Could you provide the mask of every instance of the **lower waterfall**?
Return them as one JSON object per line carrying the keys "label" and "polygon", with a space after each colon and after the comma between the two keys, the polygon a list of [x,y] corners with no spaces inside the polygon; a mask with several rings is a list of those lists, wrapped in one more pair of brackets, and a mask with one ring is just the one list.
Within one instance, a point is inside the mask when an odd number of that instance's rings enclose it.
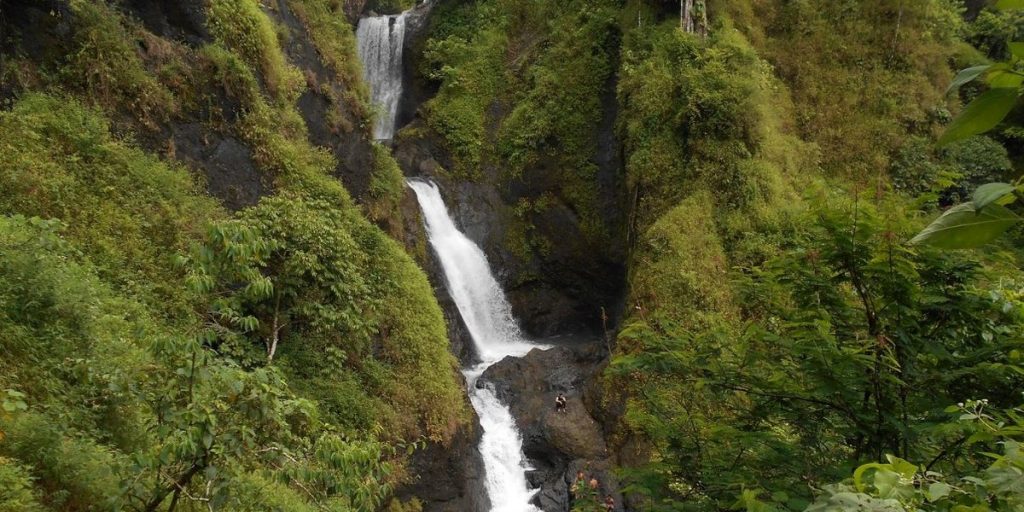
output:
{"label": "lower waterfall", "polygon": [[517,325],[503,291],[492,273],[483,251],[456,228],[435,184],[419,180],[411,180],[407,183],[415,192],[424,217],[429,241],[440,261],[449,291],[467,327],[481,362],[465,370],[471,402],[479,416],[483,432],[480,448],[486,470],[486,488],[491,504],[491,512],[539,512],[538,508],[528,503],[537,491],[529,489],[525,473],[530,468],[522,450],[522,439],[510,411],[488,386],[477,387],[477,380],[488,367],[507,356],[523,356],[530,350],[540,346],[527,342]]}

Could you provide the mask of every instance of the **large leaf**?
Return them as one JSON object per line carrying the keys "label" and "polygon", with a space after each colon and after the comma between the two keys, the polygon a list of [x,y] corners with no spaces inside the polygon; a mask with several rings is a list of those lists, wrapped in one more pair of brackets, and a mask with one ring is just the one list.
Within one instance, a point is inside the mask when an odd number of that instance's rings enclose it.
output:
{"label": "large leaf", "polygon": [[975,210],[981,210],[990,204],[1015,191],[1015,186],[1005,183],[995,182],[993,183],[987,183],[977,188],[973,195],[972,200]]}
{"label": "large leaf", "polygon": [[1008,47],[1012,55],[1018,59],[1024,59],[1024,42],[1009,42]]}
{"label": "large leaf", "polygon": [[1016,103],[1018,96],[1018,88],[994,88],[982,94],[972,101],[954,120],[939,139],[938,144],[942,146],[951,142],[988,131],[994,127],[1006,116]]}
{"label": "large leaf", "polygon": [[1018,89],[1024,81],[1024,75],[1019,74],[1009,63],[999,63],[991,66],[990,70],[986,73],[985,80],[991,89]]}
{"label": "large leaf", "polygon": [[1001,9],[1024,9],[1024,0],[999,0],[996,4],[996,8]]}
{"label": "large leaf", "polygon": [[963,69],[959,72],[946,90],[946,94],[949,94],[957,90],[965,84],[971,82],[991,67],[991,65],[980,65]]}
{"label": "large leaf", "polygon": [[947,249],[962,249],[979,247],[993,240],[1016,223],[1021,221],[1021,218],[1005,207],[997,204],[991,204],[980,211],[976,210],[973,203],[969,202],[955,206],[946,211],[910,241],[911,244],[925,244]]}

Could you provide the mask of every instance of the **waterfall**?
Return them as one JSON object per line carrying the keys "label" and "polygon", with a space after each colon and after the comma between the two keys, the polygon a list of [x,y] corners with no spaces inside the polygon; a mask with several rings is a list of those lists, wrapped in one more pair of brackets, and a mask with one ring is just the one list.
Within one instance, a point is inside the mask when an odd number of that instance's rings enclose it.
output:
{"label": "waterfall", "polygon": [[395,120],[402,91],[402,57],[406,18],[410,10],[397,15],[389,15],[360,18],[356,33],[358,45],[358,52],[364,68],[364,77],[371,89],[371,102],[381,110],[374,129],[374,137],[379,140],[392,138],[395,127]]}
{"label": "waterfall", "polygon": [[463,319],[482,362],[463,371],[467,378],[471,403],[479,415],[483,433],[480,446],[486,473],[486,489],[492,505],[491,512],[540,512],[529,502],[537,490],[528,489],[525,472],[530,469],[522,449],[522,440],[508,407],[486,386],[477,387],[477,380],[486,368],[508,356],[524,356],[530,349],[539,347],[526,341],[514,320],[510,306],[490,268],[483,251],[456,228],[435,184],[411,179],[408,183],[415,193],[423,213],[429,240],[441,264],[449,291]]}

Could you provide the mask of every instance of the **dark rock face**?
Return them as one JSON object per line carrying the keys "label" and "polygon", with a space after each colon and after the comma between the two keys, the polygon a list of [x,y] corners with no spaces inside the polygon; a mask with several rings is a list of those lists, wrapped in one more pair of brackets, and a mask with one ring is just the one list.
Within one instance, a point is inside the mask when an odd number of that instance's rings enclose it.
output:
{"label": "dark rock face", "polygon": [[192,167],[204,169],[207,180],[207,189],[210,194],[220,199],[227,208],[235,210],[254,205],[260,197],[267,193],[267,189],[253,160],[250,148],[235,138],[205,131],[198,123],[171,125],[171,141],[176,159]]}
{"label": "dark rock face", "polygon": [[[305,27],[292,11],[285,0],[277,0],[277,15],[293,34],[284,48],[290,62],[305,72],[314,81],[298,100],[298,108],[306,123],[311,143],[330,150],[338,163],[334,173],[358,201],[368,192],[370,174],[373,167],[371,140],[368,132],[361,130],[352,107],[344,102],[336,103],[324,92],[325,88],[333,90],[334,97],[341,98],[345,92],[345,86],[337,81],[333,72],[324,65]],[[328,115],[333,111],[339,111],[347,122],[342,129],[333,128]]]}
{"label": "dark rock face", "polygon": [[400,488],[396,493],[396,497],[405,500],[415,497],[425,504],[422,510],[430,512],[457,512],[489,510],[490,505],[485,488],[485,472],[482,459],[478,449],[482,433],[478,420],[474,413],[474,420],[456,433],[449,445],[428,442],[427,448],[415,452],[410,465],[410,471],[418,477],[415,481]]}
{"label": "dark rock face", "polygon": [[437,92],[437,85],[422,77],[418,68],[424,44],[427,40],[430,16],[433,6],[438,0],[432,2],[418,5],[406,18],[405,36],[403,42],[403,91],[395,121],[396,125],[396,132],[402,127],[414,120],[418,108]]}
{"label": "dark rock face", "polygon": [[[241,115],[241,106],[216,84],[208,84],[205,90],[197,91],[208,99],[196,110],[181,112],[156,126],[134,127],[139,144],[149,150],[180,161],[206,178],[209,192],[231,209],[239,209],[254,204],[264,195],[271,191],[252,158],[253,148],[233,133],[232,127]],[[372,160],[371,142],[352,106],[342,102],[332,102],[330,96],[344,99],[347,86],[324,63],[304,26],[291,10],[287,1],[277,0],[266,13],[289,29],[289,35],[284,48],[288,60],[306,75],[310,83],[298,106],[309,130],[310,141],[315,145],[327,148],[335,155],[338,165],[334,173],[346,186],[357,201],[362,199],[367,189]],[[75,20],[66,0],[4,0],[0,16],[0,67],[9,55],[23,55],[44,69],[57,69],[73,47]],[[127,0],[119,5],[128,16],[138,19],[149,32],[172,43],[197,47],[212,41],[207,25],[204,0]],[[19,94],[12,84],[0,84],[0,97],[10,97]],[[349,0],[344,4],[345,12],[362,10],[363,1]],[[343,130],[331,129],[328,112],[342,119]],[[133,118],[127,113],[119,118],[115,111],[115,126],[122,121],[132,127]],[[210,119],[216,119],[218,128],[211,127]]]}
{"label": "dark rock face", "polygon": [[[573,343],[545,350],[535,349],[522,358],[507,358],[487,369],[477,382],[477,386],[489,386],[509,408],[523,437],[523,450],[535,469],[527,475],[530,482],[540,488],[535,498],[535,504],[547,512],[563,512],[570,509],[573,498],[571,491],[577,472],[583,471],[588,481],[592,477],[598,480],[600,496],[612,495],[619,503],[618,483],[611,471],[612,463],[601,421],[605,413],[596,405],[600,402],[594,380],[603,363],[606,353],[600,343]],[[567,403],[566,412],[555,412],[553,403],[559,391],[565,393]]]}
{"label": "dark rock face", "polygon": [[210,37],[206,25],[206,18],[203,0],[181,0],[175,1],[153,0],[129,0],[126,5],[142,22],[146,29],[158,36],[185,42],[193,46],[197,46],[209,41]]}

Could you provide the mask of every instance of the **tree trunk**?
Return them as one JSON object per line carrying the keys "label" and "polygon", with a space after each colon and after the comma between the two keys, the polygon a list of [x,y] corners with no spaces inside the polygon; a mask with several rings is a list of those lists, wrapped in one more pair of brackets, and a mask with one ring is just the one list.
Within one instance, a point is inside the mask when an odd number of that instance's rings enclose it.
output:
{"label": "tree trunk", "polygon": [[268,357],[268,364],[272,363],[279,340],[279,334],[282,327],[280,323],[280,294],[277,294],[275,304],[275,308],[273,318],[273,322],[271,336],[267,343]]}
{"label": "tree trunk", "polygon": [[688,33],[693,33],[693,21],[692,17],[693,5],[694,0],[680,0],[680,28]]}
{"label": "tree trunk", "polygon": [[706,0],[680,0],[680,28],[687,33],[696,33],[703,37],[707,36],[707,23]]}

